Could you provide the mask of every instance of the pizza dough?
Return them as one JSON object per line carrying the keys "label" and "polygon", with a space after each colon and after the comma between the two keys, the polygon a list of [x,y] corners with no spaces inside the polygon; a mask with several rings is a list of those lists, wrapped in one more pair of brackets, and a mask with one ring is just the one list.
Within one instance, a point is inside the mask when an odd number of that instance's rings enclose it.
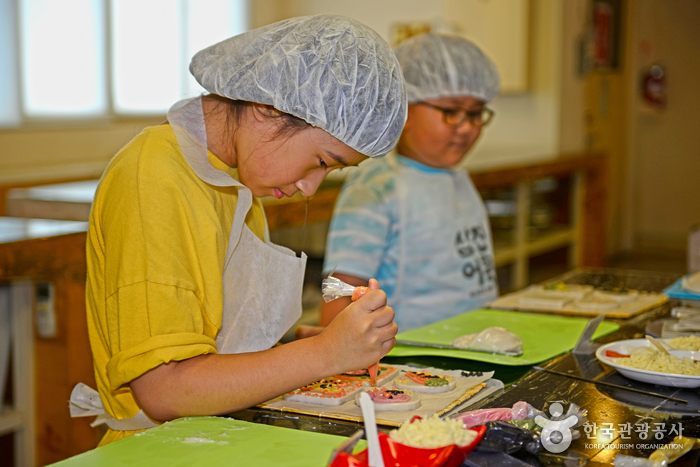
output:
{"label": "pizza dough", "polygon": [[495,326],[487,328],[480,332],[461,336],[455,339],[451,344],[455,347],[467,350],[479,350],[497,353],[513,353],[522,352],[523,345],[523,341],[515,334],[502,327]]}
{"label": "pizza dough", "polygon": [[588,299],[574,301],[574,306],[584,310],[603,311],[614,310],[620,307],[620,302],[614,300],[606,299],[586,298]]}
{"label": "pizza dough", "polygon": [[[394,380],[394,388],[399,389],[407,389],[414,392],[430,394],[435,394],[448,392],[454,390],[456,386],[456,382],[451,376],[423,371],[417,371],[413,372],[408,372],[403,376]],[[446,384],[434,385],[429,380],[438,380]],[[407,375],[410,374],[418,380],[424,380],[423,383],[416,381]]]}
{"label": "pizza dough", "polygon": [[[417,409],[421,404],[420,396],[409,390],[395,389],[389,389],[384,387],[365,390],[372,399],[374,408],[376,412],[389,411],[409,411]],[[359,396],[361,391],[355,394],[355,403],[360,406]]]}
{"label": "pizza dough", "polygon": [[631,302],[637,299],[640,293],[636,290],[626,289],[618,291],[600,290],[596,290],[592,296],[595,299],[614,301],[621,303]]}
{"label": "pizza dough", "polygon": [[327,378],[291,391],[283,396],[284,400],[307,403],[317,405],[333,406],[340,405],[352,399],[360,390],[363,386],[361,382],[355,381],[347,381],[331,378]]}
{"label": "pizza dough", "polygon": [[554,310],[563,308],[563,307],[572,300],[566,297],[549,296],[541,292],[540,294],[523,296],[519,298],[519,305],[527,307],[532,307],[544,309],[552,309]]}
{"label": "pizza dough", "polygon": [[[382,386],[394,378],[399,374],[399,370],[397,368],[386,365],[381,365],[380,363],[378,370],[376,386]],[[353,382],[359,382],[366,386],[370,386],[370,378],[368,372],[366,371],[362,374],[351,374],[345,373],[333,376],[333,378]]]}
{"label": "pizza dough", "polygon": [[590,285],[568,284],[561,282],[556,283],[544,286],[534,286],[542,289],[541,292],[546,295],[553,298],[580,299],[591,293],[594,289],[594,287]]}

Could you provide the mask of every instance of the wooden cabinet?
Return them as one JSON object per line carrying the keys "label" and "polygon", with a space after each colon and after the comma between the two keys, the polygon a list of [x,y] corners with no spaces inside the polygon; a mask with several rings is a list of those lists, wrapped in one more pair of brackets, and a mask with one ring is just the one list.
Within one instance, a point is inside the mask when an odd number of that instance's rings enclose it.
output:
{"label": "wooden cabinet", "polygon": [[606,158],[602,156],[583,155],[560,158],[549,162],[472,174],[472,178],[490,212],[495,251],[495,260],[502,292],[513,291],[563,273],[577,266],[605,266],[605,188]]}
{"label": "wooden cabinet", "polygon": [[[68,406],[71,390],[79,381],[96,388],[87,331],[85,301],[86,264],[85,259],[85,232],[67,235],[0,244],[0,283],[18,290],[28,304],[12,308],[18,321],[12,336],[15,343],[13,361],[24,366],[20,369],[15,367],[12,372],[12,410],[0,412],[0,435],[13,437],[15,465],[47,465],[96,447],[101,435],[98,430],[90,427],[88,418],[71,419]],[[34,326],[35,290],[37,283],[50,283],[54,289],[55,337],[41,337]]]}

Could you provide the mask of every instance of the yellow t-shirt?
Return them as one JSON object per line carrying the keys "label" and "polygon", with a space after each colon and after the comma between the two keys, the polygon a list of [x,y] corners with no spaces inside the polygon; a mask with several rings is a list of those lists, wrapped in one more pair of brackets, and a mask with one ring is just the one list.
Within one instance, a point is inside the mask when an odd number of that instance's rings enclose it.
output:
{"label": "yellow t-shirt", "polygon": [[[140,410],[128,385],[132,380],[161,364],[217,352],[215,338],[222,322],[224,261],[239,188],[212,186],[200,180],[185,161],[170,125],[148,127],[123,148],[110,163],[101,179],[92,208],[87,243],[87,280],[86,295],[89,333],[98,389],[106,411],[117,419],[131,418]],[[246,218],[246,224],[258,237],[263,238],[265,221],[261,203],[256,198]],[[216,169],[226,172],[237,179],[237,173],[209,152],[209,160]],[[135,432],[109,430],[100,444],[106,444]]]}

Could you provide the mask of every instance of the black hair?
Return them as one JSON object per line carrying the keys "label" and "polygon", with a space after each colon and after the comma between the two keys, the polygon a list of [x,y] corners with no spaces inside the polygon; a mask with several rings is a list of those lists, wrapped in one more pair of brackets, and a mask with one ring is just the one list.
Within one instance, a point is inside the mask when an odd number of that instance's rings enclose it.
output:
{"label": "black hair", "polygon": [[[261,105],[249,101],[235,100],[214,94],[210,94],[206,96],[215,101],[219,105],[224,106],[226,110],[226,121],[227,135],[232,141],[243,114],[249,108],[255,105]],[[302,119],[293,115],[279,111],[268,113],[268,118],[274,119],[277,129],[270,139],[272,141],[283,138],[288,138],[305,129],[313,127],[309,123]],[[265,106],[271,109],[275,108],[271,106]]]}

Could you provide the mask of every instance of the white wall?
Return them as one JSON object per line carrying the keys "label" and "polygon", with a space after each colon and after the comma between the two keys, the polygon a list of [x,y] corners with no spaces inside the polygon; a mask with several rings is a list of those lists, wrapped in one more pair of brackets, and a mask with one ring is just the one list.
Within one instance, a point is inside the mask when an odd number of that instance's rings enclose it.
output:
{"label": "white wall", "polygon": [[[530,0],[529,71],[529,92],[520,94],[498,96],[492,104],[498,115],[485,132],[465,164],[475,170],[552,158],[560,151],[560,121],[562,48],[560,39],[562,32],[562,3],[558,0]],[[57,126],[12,130],[0,130],[0,185],[61,180],[73,178],[98,177],[115,152],[146,125],[161,122],[161,117],[150,120],[128,120],[93,122],[86,125]],[[349,9],[380,30],[380,34],[390,35],[387,25],[395,21],[433,20],[446,15],[464,27],[474,20],[471,11],[458,8],[465,0],[424,1],[420,0],[360,0],[353,2],[341,0],[265,0],[253,2],[251,10],[252,26],[257,27],[292,16],[319,13],[347,13]],[[498,28],[512,28],[512,23],[493,23],[494,36],[498,36]]]}
{"label": "white wall", "polygon": [[[496,97],[491,105],[497,113],[496,119],[484,131],[480,140],[467,160],[466,165],[470,170],[480,170],[557,158],[560,152],[560,124],[562,93],[562,33],[563,3],[556,0],[531,0],[530,54],[530,88],[528,92],[520,95],[504,95]],[[571,145],[567,150],[578,151],[584,148]]]}
{"label": "white wall", "polygon": [[[555,158],[560,152],[560,106],[561,102],[562,30],[563,3],[558,0],[531,0],[522,2],[511,0],[512,11],[499,11],[507,2],[483,2],[479,0],[447,0],[437,1],[411,0],[357,0],[350,2],[343,0],[287,0],[280,12],[285,17],[326,13],[351,17],[370,26],[391,43],[393,26],[397,23],[427,22],[444,30],[457,31],[473,39],[487,51],[490,46],[501,60],[494,58],[500,69],[507,74],[503,94],[495,98],[490,105],[496,112],[496,118],[487,128],[465,162],[465,166],[473,171]],[[516,51],[508,51],[509,43],[503,38],[522,37],[529,47],[518,47]],[[513,31],[520,23],[519,18],[522,14],[528,16],[529,30]],[[569,144],[566,150],[579,151],[583,149],[582,144]],[[526,90],[516,76],[525,72]],[[495,10],[484,9],[484,4],[492,4]]]}

